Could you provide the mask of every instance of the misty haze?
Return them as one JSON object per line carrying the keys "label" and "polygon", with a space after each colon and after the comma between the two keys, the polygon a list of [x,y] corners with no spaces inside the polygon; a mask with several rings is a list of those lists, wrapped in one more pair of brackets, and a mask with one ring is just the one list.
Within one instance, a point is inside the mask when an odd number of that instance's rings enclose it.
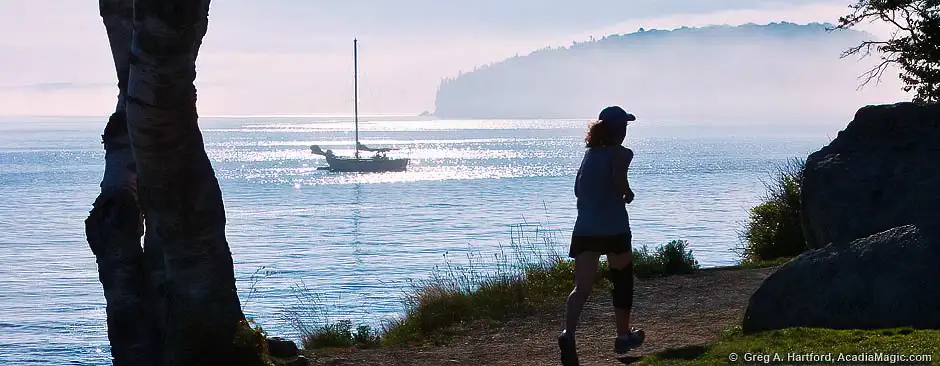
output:
{"label": "misty haze", "polygon": [[865,80],[859,78],[878,63],[871,59],[859,61],[857,57],[839,58],[843,52],[865,40],[875,39],[874,35],[852,30],[827,32],[834,25],[781,23],[766,25],[718,26],[672,30],[648,30],[625,35],[610,35],[595,41],[580,42],[565,48],[544,50],[492,64],[444,81],[437,94],[436,116],[448,118],[581,118],[606,105],[622,103],[650,120],[677,120],[696,125],[712,123],[763,124],[804,119],[838,118],[851,113],[860,105],[882,101],[888,96],[896,96],[901,87],[895,73],[886,74],[880,86],[873,82],[856,92]]}

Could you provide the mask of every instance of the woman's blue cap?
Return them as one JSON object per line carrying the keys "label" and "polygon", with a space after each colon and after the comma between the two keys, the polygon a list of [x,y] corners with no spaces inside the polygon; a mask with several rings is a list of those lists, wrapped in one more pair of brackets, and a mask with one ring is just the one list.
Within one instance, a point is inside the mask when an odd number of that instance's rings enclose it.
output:
{"label": "woman's blue cap", "polygon": [[608,122],[623,123],[631,122],[636,120],[636,117],[632,114],[626,112],[625,110],[618,106],[610,106],[603,109],[600,113],[598,117],[599,120]]}

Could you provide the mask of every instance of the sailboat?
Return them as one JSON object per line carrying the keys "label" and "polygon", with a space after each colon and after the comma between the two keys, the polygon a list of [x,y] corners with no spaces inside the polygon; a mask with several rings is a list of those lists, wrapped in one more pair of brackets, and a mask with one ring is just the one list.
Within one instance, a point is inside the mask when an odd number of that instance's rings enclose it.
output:
{"label": "sailboat", "polygon": [[[354,101],[355,125],[355,155],[352,157],[341,157],[336,155],[330,150],[322,150],[318,145],[311,145],[310,148],[313,154],[324,156],[329,166],[325,169],[335,172],[395,172],[406,171],[409,160],[408,158],[391,158],[387,157],[386,153],[398,149],[388,148],[370,148],[360,143],[359,138],[358,95],[358,41],[354,38],[354,91],[355,97]],[[361,158],[360,151],[375,152],[374,156],[367,158]]]}

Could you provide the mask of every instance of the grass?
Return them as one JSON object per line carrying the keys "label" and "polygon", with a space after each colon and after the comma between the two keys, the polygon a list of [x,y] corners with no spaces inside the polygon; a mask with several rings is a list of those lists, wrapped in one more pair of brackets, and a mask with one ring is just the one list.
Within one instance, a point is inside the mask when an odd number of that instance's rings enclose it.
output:
{"label": "grass", "polygon": [[[387,323],[378,331],[362,326],[353,333],[351,321],[330,322],[322,316],[301,316],[296,313],[291,322],[303,336],[303,344],[305,349],[338,348],[436,344],[444,344],[453,334],[454,326],[471,321],[501,321],[531,314],[542,309],[559,305],[573,288],[574,262],[556,252],[559,245],[555,231],[546,229],[537,224],[520,224],[512,227],[509,251],[504,248],[489,255],[468,250],[465,265],[457,265],[448,252],[444,254],[444,264],[436,267],[429,279],[412,282],[404,294],[405,306],[404,316]],[[675,240],[652,251],[645,246],[634,250],[634,270],[637,277],[648,277],[690,273],[699,268],[686,241]],[[608,270],[606,261],[601,261],[595,283],[598,290],[610,288],[605,275]],[[309,291],[298,291],[307,297],[301,307],[322,303],[319,298],[309,298]],[[311,318],[315,319],[314,326],[309,325]]]}
{"label": "grass", "polygon": [[296,303],[286,312],[283,320],[292,326],[301,336],[301,347],[305,349],[366,349],[378,347],[380,343],[379,331],[367,325],[360,325],[354,328],[354,323],[350,319],[335,320],[328,316],[328,311],[330,303],[302,283],[291,288],[296,298]]}
{"label": "grass", "polygon": [[[830,363],[826,358],[807,360],[808,359],[788,358],[809,355],[813,357],[825,357],[830,354],[833,363],[839,363],[840,354],[847,358],[862,354],[874,355],[881,354],[887,357],[884,361],[890,361],[893,356],[896,363],[902,363],[906,360],[896,358],[900,355],[931,355],[932,360],[940,359],[940,330],[916,330],[905,328],[885,330],[836,330],[805,328],[795,328],[744,335],[738,327],[727,332],[716,343],[709,345],[697,345],[663,351],[647,356],[636,364],[644,365],[728,365],[732,353],[737,359],[729,364],[788,363]],[[913,360],[928,365],[931,360]],[[876,361],[871,359],[861,359],[869,364]]]}
{"label": "grass", "polygon": [[[483,319],[499,321],[530,314],[546,306],[559,304],[571,290],[573,274],[573,263],[564,259],[539,265],[482,279],[478,283],[458,281],[454,282],[439,278],[433,279],[409,294],[406,315],[387,326],[382,340],[388,345],[413,344],[427,342],[437,344],[443,343],[450,336],[446,328],[463,322]],[[602,277],[598,276],[597,286],[604,287]]]}
{"label": "grass", "polygon": [[737,270],[738,269],[753,269],[774,267],[782,265],[788,262],[795,257],[783,257],[772,260],[766,261],[744,261],[734,266],[723,267],[723,269]]}
{"label": "grass", "polygon": [[[467,265],[457,265],[445,255],[445,264],[437,268],[427,280],[413,282],[405,295],[405,315],[385,326],[382,339],[385,345],[403,345],[427,343],[442,344],[451,335],[448,328],[467,321],[482,320],[500,321],[530,314],[539,309],[560,303],[571,290],[574,270],[573,262],[561,256],[556,250],[556,231],[546,230],[538,224],[522,224],[512,227],[509,251],[502,248],[491,256],[471,252],[467,253]],[[595,284],[599,287],[605,287],[603,276],[599,275]],[[603,265],[598,272],[604,272],[607,266]],[[496,268],[493,272],[480,268]]]}
{"label": "grass", "polygon": [[793,159],[778,167],[770,182],[765,182],[767,193],[762,202],[751,209],[748,221],[739,235],[742,240],[742,246],[738,248],[741,259],[741,263],[770,261],[778,259],[797,256],[807,249],[802,227],[800,213],[801,208],[800,197],[803,169],[805,165],[805,161],[801,159]]}

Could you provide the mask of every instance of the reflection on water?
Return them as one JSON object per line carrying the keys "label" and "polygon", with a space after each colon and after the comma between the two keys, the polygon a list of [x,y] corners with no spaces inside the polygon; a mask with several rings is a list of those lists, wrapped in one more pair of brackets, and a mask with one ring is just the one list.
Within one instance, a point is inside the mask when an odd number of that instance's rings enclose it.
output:
{"label": "reflection on water", "polygon": [[[206,120],[202,122],[208,151],[222,186],[227,216],[226,234],[233,252],[241,297],[254,288],[245,310],[273,334],[297,337],[283,315],[296,306],[296,286],[303,284],[319,295],[333,319],[378,320],[396,316],[402,311],[401,292],[409,279],[426,279],[447,252],[450,258],[464,258],[469,250],[490,257],[511,240],[513,223],[549,223],[561,239],[543,244],[565,253],[567,232],[574,220],[573,176],[581,157],[585,121],[366,121],[361,132],[364,145],[400,147],[400,153],[413,159],[406,173],[342,174],[316,170],[326,162],[309,152],[310,143],[334,147],[338,154],[352,147],[351,123],[294,118]],[[0,364],[31,365],[108,365],[104,301],[94,258],[86,246],[82,223],[97,193],[103,165],[99,124],[38,120],[33,123],[0,123],[0,188],[3,192],[0,214],[0,322]],[[761,181],[779,161],[812,151],[828,141],[825,133],[768,134],[738,129],[680,128],[637,124],[628,141],[637,153],[630,174],[637,197],[630,207],[635,243],[654,246],[676,239],[688,239],[696,257],[704,267],[732,263],[737,229],[762,192]],[[255,282],[250,276],[263,266],[267,275]]]}
{"label": "reflection on water", "polygon": [[353,234],[353,244],[355,247],[355,257],[357,265],[360,267],[360,271],[364,268],[363,254],[361,247],[360,229],[361,207],[362,202],[361,197],[362,194],[361,183],[354,183],[353,186],[354,196],[355,200],[352,208]]}

